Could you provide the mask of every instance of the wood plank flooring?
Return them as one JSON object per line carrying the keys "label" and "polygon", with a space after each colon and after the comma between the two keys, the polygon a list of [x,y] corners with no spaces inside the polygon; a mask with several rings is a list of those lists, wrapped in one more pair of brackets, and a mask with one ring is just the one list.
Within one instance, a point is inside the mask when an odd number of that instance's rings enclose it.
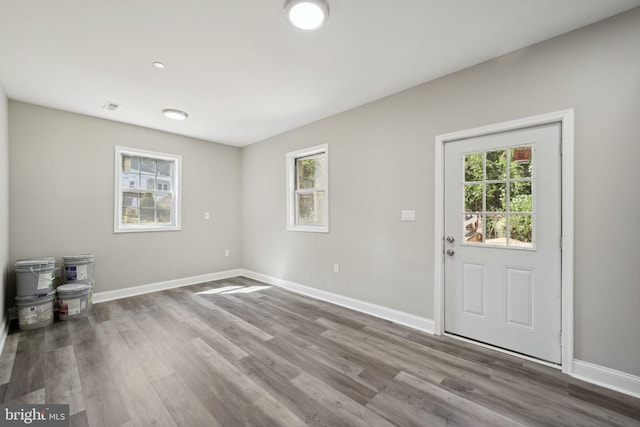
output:
{"label": "wood plank flooring", "polygon": [[42,329],[9,334],[0,361],[0,401],[7,403],[68,403],[73,426],[367,426],[640,426],[640,400],[576,380],[554,369],[444,337],[435,337],[385,321],[241,277],[96,304],[88,317],[54,324]]}

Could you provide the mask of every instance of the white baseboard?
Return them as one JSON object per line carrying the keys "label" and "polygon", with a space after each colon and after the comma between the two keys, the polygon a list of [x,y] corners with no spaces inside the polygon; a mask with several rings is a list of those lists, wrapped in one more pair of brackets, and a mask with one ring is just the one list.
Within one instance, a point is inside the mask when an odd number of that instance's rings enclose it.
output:
{"label": "white baseboard", "polygon": [[236,269],[220,272],[188,277],[132,287],[109,291],[95,292],[93,296],[93,303],[98,303],[149,293],[169,289],[212,281],[225,279],[233,277],[241,276],[243,270]]}
{"label": "white baseboard", "polygon": [[640,377],[591,363],[578,360],[574,360],[574,368],[572,376],[575,378],[623,393],[640,399]]}
{"label": "white baseboard", "polygon": [[430,334],[434,334],[434,322],[433,320],[359,300],[330,292],[325,291],[259,273],[244,269],[241,274],[248,278],[260,281],[289,290],[293,292],[328,302],[377,317],[410,327]]}

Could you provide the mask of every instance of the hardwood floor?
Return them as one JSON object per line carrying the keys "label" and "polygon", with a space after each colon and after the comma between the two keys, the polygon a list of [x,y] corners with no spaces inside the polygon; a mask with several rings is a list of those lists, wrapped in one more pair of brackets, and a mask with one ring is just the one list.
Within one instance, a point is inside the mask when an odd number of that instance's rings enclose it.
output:
{"label": "hardwood floor", "polygon": [[640,400],[576,380],[553,369],[445,337],[434,337],[372,317],[243,278],[234,278],[98,304],[87,318],[61,322],[39,330],[10,333],[0,359],[0,401],[7,403],[69,403],[72,426],[416,426],[640,426]]}

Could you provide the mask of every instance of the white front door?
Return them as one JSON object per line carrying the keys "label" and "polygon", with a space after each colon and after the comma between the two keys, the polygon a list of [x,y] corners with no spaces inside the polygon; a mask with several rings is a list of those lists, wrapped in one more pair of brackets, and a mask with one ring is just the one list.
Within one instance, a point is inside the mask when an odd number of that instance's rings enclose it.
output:
{"label": "white front door", "polygon": [[445,143],[445,331],[454,334],[555,363],[561,363],[561,184],[560,123],[541,126]]}

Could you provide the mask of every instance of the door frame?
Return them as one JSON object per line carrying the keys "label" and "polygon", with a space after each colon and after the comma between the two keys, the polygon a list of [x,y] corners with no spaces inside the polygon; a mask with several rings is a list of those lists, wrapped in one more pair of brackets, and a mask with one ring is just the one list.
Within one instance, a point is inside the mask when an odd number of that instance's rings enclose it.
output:
{"label": "door frame", "polygon": [[434,334],[441,336],[444,332],[444,316],[445,312],[444,289],[444,198],[445,191],[444,166],[444,147],[446,143],[454,141],[555,123],[561,123],[561,217],[562,234],[561,275],[561,352],[561,368],[563,373],[571,375],[573,371],[574,337],[574,168],[574,109],[569,109],[550,113],[435,136],[434,179],[434,308]]}

